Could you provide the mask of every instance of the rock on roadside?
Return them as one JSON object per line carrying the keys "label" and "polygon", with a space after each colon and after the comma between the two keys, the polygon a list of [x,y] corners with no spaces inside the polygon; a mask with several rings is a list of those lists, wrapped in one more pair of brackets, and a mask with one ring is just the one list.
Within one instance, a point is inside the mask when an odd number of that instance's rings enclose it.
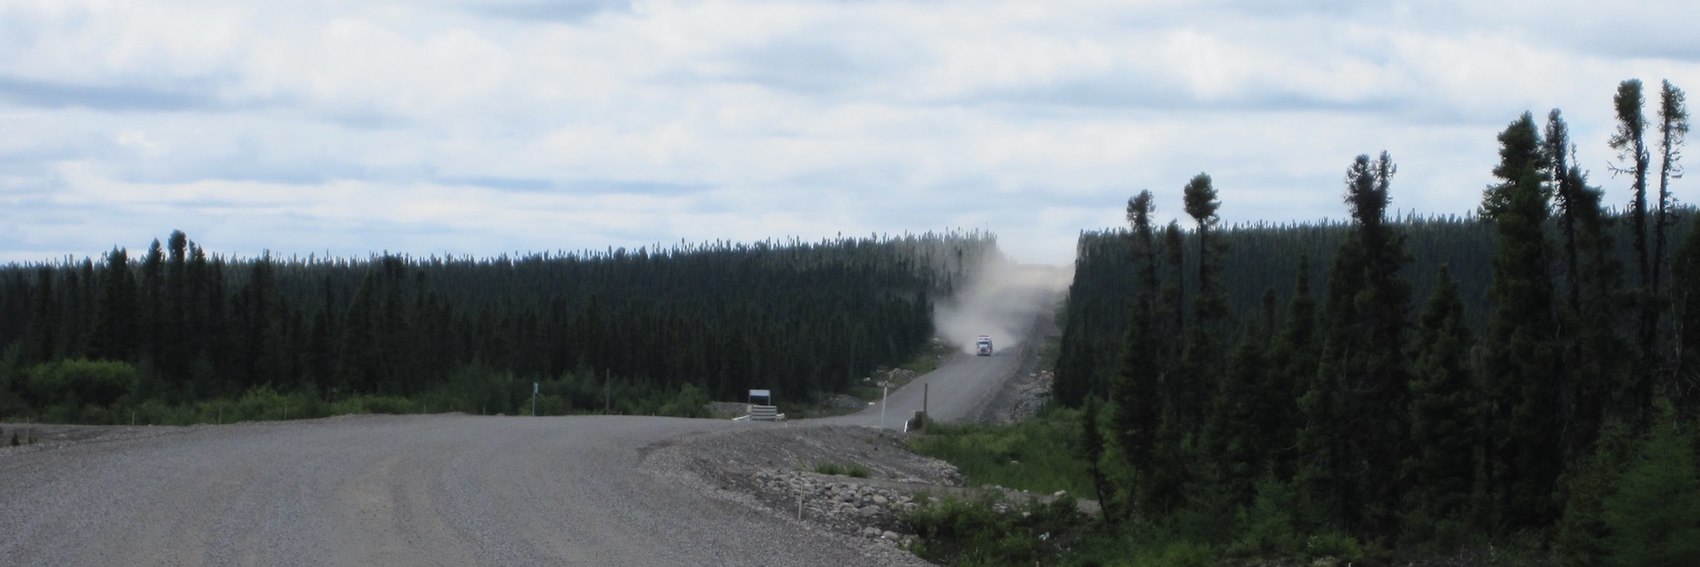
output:
{"label": "rock on roadside", "polygon": [[[902,433],[863,427],[753,424],[750,430],[696,436],[645,449],[645,466],[665,474],[686,473],[708,488],[781,516],[804,521],[840,535],[858,538],[903,563],[925,563],[899,548],[913,540],[900,521],[902,514],[916,509],[919,494],[960,489],[963,476],[950,464],[913,453],[904,445]],[[823,463],[867,473],[866,478],[816,473]]]}

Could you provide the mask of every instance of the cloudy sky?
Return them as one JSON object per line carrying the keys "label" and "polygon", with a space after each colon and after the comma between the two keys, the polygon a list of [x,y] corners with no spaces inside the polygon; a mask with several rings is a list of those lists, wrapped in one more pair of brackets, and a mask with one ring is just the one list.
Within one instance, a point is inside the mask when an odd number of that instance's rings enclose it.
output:
{"label": "cloudy sky", "polygon": [[[1495,134],[1522,112],[1564,109],[1583,161],[1613,203],[1628,201],[1625,179],[1610,177],[1611,95],[1623,78],[1700,89],[1700,41],[1688,1],[1037,1],[533,1],[384,0],[259,2],[201,1],[0,0],[0,262],[91,256],[117,245],[137,250],[179,228],[215,253],[361,256],[377,251],[474,256],[709,241],[978,229],[995,231],[1006,251],[1024,261],[1067,262],[1078,231],[1118,225],[1127,196],[1151,188],[1165,217],[1179,214],[1181,186],[1196,172],[1213,175],[1227,223],[1342,218],[1341,178],[1354,155],[1389,150],[1399,166],[1392,205],[1399,210],[1458,215],[1473,209],[1496,161]],[[1675,186],[1682,201],[1700,203],[1700,185],[1686,179]]]}

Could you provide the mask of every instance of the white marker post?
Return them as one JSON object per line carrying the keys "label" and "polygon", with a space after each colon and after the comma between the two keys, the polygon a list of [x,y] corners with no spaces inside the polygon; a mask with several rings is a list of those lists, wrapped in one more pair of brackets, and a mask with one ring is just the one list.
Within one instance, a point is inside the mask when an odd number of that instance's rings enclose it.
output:
{"label": "white marker post", "polygon": [[537,414],[537,399],[540,392],[540,382],[534,382],[534,388],[532,404],[532,411],[534,418]]}
{"label": "white marker post", "polygon": [[889,380],[881,382],[882,388],[881,413],[880,426],[881,430],[885,428],[886,420],[886,406],[889,395]]}

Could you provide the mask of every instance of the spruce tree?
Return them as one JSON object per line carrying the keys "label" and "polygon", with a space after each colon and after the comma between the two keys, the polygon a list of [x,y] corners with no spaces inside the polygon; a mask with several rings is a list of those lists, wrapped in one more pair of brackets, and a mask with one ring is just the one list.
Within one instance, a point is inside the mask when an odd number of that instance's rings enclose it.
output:
{"label": "spruce tree", "polygon": [[1644,99],[1641,80],[1631,79],[1621,82],[1613,99],[1618,125],[1609,142],[1610,147],[1618,151],[1618,159],[1623,165],[1613,167],[1613,172],[1631,175],[1632,202],[1628,214],[1630,218],[1633,248],[1639,276],[1638,285],[1644,289],[1651,286],[1650,260],[1647,239],[1647,176],[1650,158],[1645,143],[1646,122],[1642,110]]}
{"label": "spruce tree", "polygon": [[1394,165],[1385,151],[1376,160],[1360,154],[1347,172],[1345,201],[1353,216],[1353,230],[1335,257],[1323,319],[1324,333],[1321,361],[1300,403],[1306,425],[1299,438],[1301,484],[1314,504],[1336,526],[1362,535],[1378,537],[1393,534],[1401,499],[1398,473],[1409,450],[1409,427],[1406,416],[1409,383],[1404,355],[1408,327],[1410,286],[1399,273],[1411,259],[1405,251],[1403,238],[1387,225],[1385,217]]}
{"label": "spruce tree", "polygon": [[1432,519],[1463,519],[1475,486],[1476,459],[1481,439],[1476,426],[1480,407],[1480,394],[1470,371],[1469,356],[1472,340],[1458,288],[1447,267],[1443,265],[1434,291],[1419,320],[1412,350],[1411,431],[1414,451],[1406,466],[1406,476],[1413,488],[1408,497],[1412,507]]}
{"label": "spruce tree", "polygon": [[1565,440],[1565,462],[1572,462],[1587,455],[1604,421],[1609,403],[1619,390],[1629,362],[1630,343],[1624,339],[1622,308],[1626,295],[1622,288],[1622,266],[1612,234],[1612,220],[1603,208],[1603,190],[1589,185],[1586,174],[1572,164],[1566,179],[1569,196],[1560,204],[1563,214],[1576,218],[1577,274],[1574,284],[1578,301],[1558,311],[1568,388],[1561,413],[1566,423],[1561,429]]}
{"label": "spruce tree", "polygon": [[[1172,221],[1165,227],[1163,236],[1164,246],[1165,264],[1169,272],[1169,277],[1163,284],[1160,292],[1163,311],[1169,321],[1165,329],[1168,337],[1182,337],[1187,327],[1185,322],[1187,313],[1184,257],[1185,253],[1183,231],[1177,221]],[[1166,353],[1170,360],[1178,360],[1181,341],[1170,341],[1171,352]]]}
{"label": "spruce tree", "polygon": [[1631,374],[1631,383],[1624,389],[1626,398],[1620,402],[1625,410],[1633,412],[1637,426],[1645,427],[1650,417],[1648,410],[1653,400],[1653,382],[1651,376],[1656,372],[1655,351],[1659,313],[1655,302],[1652,262],[1648,241],[1648,194],[1647,179],[1651,159],[1645,143],[1646,122],[1642,110],[1644,99],[1641,80],[1633,79],[1621,82],[1613,99],[1618,125],[1608,144],[1618,152],[1618,159],[1623,165],[1615,166],[1613,172],[1631,175],[1632,203],[1628,212],[1634,258],[1638,275],[1634,299],[1636,304],[1635,343],[1637,354]]}
{"label": "spruce tree", "polygon": [[[1123,342],[1121,367],[1110,389],[1114,406],[1113,420],[1116,439],[1129,470],[1134,471],[1136,479],[1148,479],[1156,465],[1153,460],[1157,439],[1159,422],[1166,397],[1162,387],[1166,366],[1162,352],[1165,341],[1160,333],[1156,302],[1157,274],[1155,242],[1151,220],[1153,201],[1150,191],[1143,191],[1128,202],[1127,217],[1131,231],[1131,253],[1136,261],[1136,272],[1140,274],[1126,336]],[[1134,486],[1135,493],[1145,492],[1147,486]]]}
{"label": "spruce tree", "polygon": [[1183,420],[1179,425],[1185,430],[1196,430],[1204,425],[1205,412],[1222,372],[1223,358],[1221,320],[1225,317],[1226,304],[1218,289],[1218,274],[1220,270],[1213,251],[1220,246],[1214,230],[1220,219],[1216,212],[1220,205],[1210,177],[1201,172],[1190,180],[1184,189],[1185,211],[1194,221],[1199,262],[1197,274],[1198,290],[1194,301],[1193,320],[1187,331],[1175,401],[1178,416]]}
{"label": "spruce tree", "polygon": [[59,353],[58,343],[60,331],[57,310],[57,299],[53,288],[54,278],[54,270],[46,266],[38,268],[34,302],[34,312],[30,327],[30,335],[34,337],[33,351],[26,354],[29,360],[43,362],[54,361]]}
{"label": "spruce tree", "polygon": [[100,274],[100,288],[91,349],[96,358],[113,361],[131,361],[137,350],[137,309],[136,286],[130,268],[126,251],[121,248],[115,248],[106,256],[107,262]]}
{"label": "spruce tree", "polygon": [[1484,343],[1480,374],[1487,400],[1486,419],[1490,484],[1496,498],[1496,517],[1505,527],[1514,529],[1547,524],[1554,514],[1551,498],[1562,467],[1563,444],[1559,435],[1561,399],[1568,386],[1559,359],[1553,291],[1548,271],[1550,249],[1543,227],[1549,215],[1549,197],[1543,185],[1547,161],[1532,115],[1525,113],[1499,136],[1501,161],[1493,172],[1502,182],[1485,189],[1481,215],[1493,223],[1498,236],[1490,295],[1494,306]]}
{"label": "spruce tree", "polygon": [[1274,438],[1269,449],[1274,471],[1278,479],[1288,479],[1293,477],[1294,448],[1298,432],[1303,423],[1298,402],[1308,389],[1310,381],[1317,373],[1318,347],[1316,340],[1316,304],[1310,290],[1309,256],[1304,254],[1300,259],[1291,300],[1288,304],[1283,324],[1270,350],[1269,359],[1269,389],[1273,395],[1278,395],[1282,401],[1272,423],[1266,427]]}
{"label": "spruce tree", "polygon": [[1583,207],[1578,207],[1577,200],[1584,198],[1577,194],[1584,189],[1572,175],[1569,157],[1575,151],[1569,139],[1568,128],[1559,109],[1555,108],[1549,112],[1545,133],[1545,151],[1549,164],[1548,180],[1553,202],[1559,218],[1559,227],[1569,305],[1572,310],[1580,310],[1580,263],[1577,239],[1578,226],[1581,216],[1587,214]]}
{"label": "spruce tree", "polygon": [[1586,174],[1570,160],[1575,150],[1560,111],[1554,108],[1547,117],[1545,152],[1548,162],[1548,189],[1557,216],[1562,255],[1564,300],[1557,314],[1564,368],[1568,368],[1566,388],[1561,391],[1560,411],[1565,462],[1571,462],[1586,455],[1600,426],[1606,404],[1619,376],[1623,345],[1617,330],[1620,268],[1610,232],[1610,219],[1602,208],[1602,190],[1589,186]]}
{"label": "spruce tree", "polygon": [[1249,504],[1254,493],[1255,484],[1268,468],[1267,453],[1279,443],[1272,427],[1276,423],[1279,403],[1291,403],[1282,395],[1272,395],[1268,354],[1268,334],[1260,329],[1268,324],[1262,321],[1248,321],[1240,333],[1239,341],[1229,356],[1225,373],[1218,383],[1206,424],[1205,435],[1208,454],[1204,456],[1214,462],[1224,490],[1234,503]]}
{"label": "spruce tree", "polygon": [[[1681,176],[1680,157],[1689,127],[1685,93],[1667,80],[1662,85],[1659,118],[1660,146],[1661,159],[1654,247],[1654,293],[1660,293],[1661,262],[1665,257],[1668,233],[1673,224],[1672,197],[1669,188],[1670,180]],[[1660,353],[1664,366],[1659,373],[1664,383],[1659,385],[1680,405],[1687,405],[1685,379],[1681,374],[1682,344],[1672,344],[1670,357]],[[1673,279],[1673,287],[1693,284]],[[1672,299],[1682,292],[1673,290]],[[1676,321],[1678,328],[1686,322]]]}
{"label": "spruce tree", "polygon": [[155,367],[173,396],[180,395],[184,387],[188,368],[191,332],[188,326],[187,312],[189,308],[187,260],[188,240],[186,234],[180,231],[172,231],[167,242],[167,258],[164,276],[164,299],[162,309],[162,318],[156,337],[159,345]]}
{"label": "spruce tree", "polygon": [[1681,177],[1680,160],[1682,146],[1689,128],[1684,92],[1667,80],[1662,83],[1659,114],[1660,152],[1661,159],[1654,232],[1654,246],[1652,254],[1652,292],[1658,294],[1661,290],[1662,263],[1666,254],[1668,232],[1672,224],[1672,198],[1669,185],[1673,177]]}
{"label": "spruce tree", "polygon": [[1086,462],[1090,479],[1105,523],[1115,524],[1121,519],[1114,507],[1113,500],[1113,489],[1103,468],[1103,459],[1105,452],[1105,441],[1100,428],[1100,404],[1097,397],[1088,397],[1082,411],[1081,457]]}
{"label": "spruce tree", "polygon": [[1639,458],[1624,474],[1614,494],[1604,501],[1605,520],[1610,529],[1610,564],[1638,566],[1700,565],[1700,477],[1697,473],[1694,434],[1680,430],[1675,422],[1667,422],[1655,427],[1649,439],[1643,444]]}

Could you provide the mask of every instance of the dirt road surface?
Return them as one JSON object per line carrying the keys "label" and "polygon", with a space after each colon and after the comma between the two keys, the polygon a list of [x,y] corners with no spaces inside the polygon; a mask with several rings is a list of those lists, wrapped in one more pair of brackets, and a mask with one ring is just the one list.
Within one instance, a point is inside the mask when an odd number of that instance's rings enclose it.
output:
{"label": "dirt road surface", "polygon": [[895,561],[861,541],[834,535],[721,496],[681,474],[640,466],[647,451],[703,433],[770,425],[644,417],[488,417],[442,415],[333,418],[313,421],[161,429],[161,434],[27,451],[8,449],[0,458],[0,565],[876,565]]}
{"label": "dirt road surface", "polygon": [[854,414],[829,418],[815,419],[807,422],[838,425],[858,425],[903,430],[907,419],[926,405],[927,412],[934,420],[950,422],[981,421],[983,411],[1017,374],[1033,367],[1031,355],[1036,341],[1027,341],[999,351],[992,356],[981,356],[965,353],[956,353],[935,371],[916,378],[903,388],[890,392],[882,407],[878,402]]}
{"label": "dirt road surface", "polygon": [[988,413],[1001,393],[1006,392],[1014,378],[1037,370],[1037,351],[1046,334],[1054,331],[1054,311],[1061,292],[1046,283],[1056,279],[1055,274],[1045,273],[1036,278],[1010,278],[1007,285],[982,295],[974,319],[989,329],[1002,329],[1001,336],[994,336],[996,350],[992,356],[980,356],[966,352],[957,352],[936,370],[917,378],[901,389],[890,392],[882,405],[878,402],[854,414],[809,421],[837,425],[858,425],[903,430],[908,418],[924,408],[933,420],[949,422],[993,422]]}

